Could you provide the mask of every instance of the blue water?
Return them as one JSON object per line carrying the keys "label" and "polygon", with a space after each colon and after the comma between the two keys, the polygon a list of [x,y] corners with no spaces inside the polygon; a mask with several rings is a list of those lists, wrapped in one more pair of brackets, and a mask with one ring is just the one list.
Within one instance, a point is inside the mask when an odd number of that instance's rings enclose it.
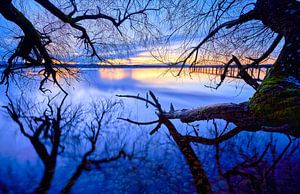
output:
{"label": "blue water", "polygon": [[[122,157],[110,162],[95,166],[91,166],[83,171],[71,189],[73,193],[196,193],[194,181],[185,159],[166,129],[163,127],[153,135],[148,134],[155,126],[138,126],[118,119],[118,117],[128,118],[139,121],[149,121],[157,119],[154,109],[139,101],[130,99],[121,99],[115,96],[120,94],[145,96],[149,89],[156,95],[163,108],[168,112],[171,102],[175,109],[191,108],[218,103],[238,103],[246,101],[253,95],[254,90],[239,79],[228,78],[218,90],[211,89],[218,81],[218,77],[212,75],[196,73],[192,74],[186,73],[176,78],[176,70],[160,69],[76,69],[73,76],[64,77],[63,73],[59,75],[59,81],[68,94],[62,108],[62,114],[66,127],[64,128],[56,164],[54,177],[51,181],[50,193],[58,193],[66,184],[81,161],[83,156],[90,148],[88,136],[91,134],[88,127],[95,115],[95,106],[101,113],[101,107],[114,102],[119,102],[104,117],[95,150],[89,159],[96,160],[115,157],[123,149],[130,157]],[[8,114],[6,110],[2,107],[0,117],[0,193],[8,191],[14,193],[33,192],[38,186],[42,177],[44,167],[42,162],[29,139],[22,134],[19,127]],[[268,150],[260,162],[252,169],[241,169],[246,173],[251,174],[261,180],[260,173],[272,166],[290,140],[284,135],[259,132],[243,132],[220,145],[220,156],[221,170],[225,172],[246,161],[247,164],[258,160],[266,148]],[[45,110],[50,111],[48,104],[50,98],[52,108],[59,106],[64,95],[59,88],[49,81],[44,87],[50,90],[44,93],[38,89],[41,77],[34,71],[22,72],[11,81],[8,90],[8,98],[5,94],[6,86],[0,86],[0,106],[8,106],[9,98],[19,114],[28,134],[33,134],[29,127],[35,128],[38,122],[33,119],[39,116],[44,116]],[[299,178],[299,157],[297,140],[292,140],[291,144],[266,178],[269,182],[260,185],[262,192],[282,191],[281,189],[292,192],[296,191]],[[235,175],[230,180],[230,185],[218,172],[218,166],[216,162],[216,147],[198,144],[191,144],[195,151],[209,179],[213,192],[229,192],[231,183],[236,191],[251,193],[251,184],[247,178]],[[214,125],[210,120],[194,123],[200,136],[213,137]],[[178,131],[182,134],[196,135],[192,126],[173,121]],[[52,143],[41,135],[41,141],[50,153]],[[217,119],[216,126],[221,132],[226,122]],[[234,124],[229,124],[228,130],[234,128]],[[286,171],[289,167],[294,167],[294,171]]]}

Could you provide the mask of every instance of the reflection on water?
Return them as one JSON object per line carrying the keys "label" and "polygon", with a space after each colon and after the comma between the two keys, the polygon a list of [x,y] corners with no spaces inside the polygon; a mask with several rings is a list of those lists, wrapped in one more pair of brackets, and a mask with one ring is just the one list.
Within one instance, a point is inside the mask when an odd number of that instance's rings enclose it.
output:
{"label": "reflection on water", "polygon": [[214,84],[216,77],[204,74],[187,74],[181,77],[174,77],[172,72],[166,73],[166,69],[88,69],[79,71],[80,82],[71,79],[62,85],[70,94],[66,96],[50,83],[46,86],[52,90],[44,95],[38,90],[39,82],[17,75],[15,81],[10,83],[8,95],[4,95],[5,89],[2,85],[0,101],[2,107],[0,117],[0,193],[46,192],[55,193],[109,193],[195,193],[201,191],[244,193],[297,193],[300,176],[299,140],[282,134],[259,132],[240,132],[223,142],[209,143],[189,143],[180,138],[180,134],[213,138],[234,128],[233,124],[228,124],[221,120],[199,122],[188,125],[173,120],[175,130],[163,127],[152,135],[148,134],[155,126],[138,126],[118,119],[118,117],[129,117],[141,121],[156,120],[156,115],[149,105],[133,100],[121,100],[114,95],[119,94],[130,94],[144,96],[148,90],[153,90],[165,110],[169,110],[171,101],[175,109],[188,108],[222,102],[241,102],[246,100],[255,92],[240,80],[230,79],[217,91],[204,86]]}
{"label": "reflection on water", "polygon": [[99,77],[103,79],[110,80],[120,80],[127,79],[132,77],[131,72],[125,69],[106,69],[102,68],[98,70],[99,72]]}
{"label": "reflection on water", "polygon": [[[76,79],[79,72],[79,69],[73,68],[66,69],[60,68],[62,69],[57,69],[56,77],[57,75],[57,80],[74,79]],[[21,72],[21,75],[23,75],[27,77],[28,78],[34,78],[43,76],[45,72],[44,70],[28,69],[24,72]]]}
{"label": "reflection on water", "polygon": [[200,106],[206,104],[225,102],[242,102],[252,95],[254,91],[240,80],[228,79],[226,84],[218,90],[213,90],[205,86],[206,85],[210,86],[218,83],[218,76],[198,73],[190,74],[186,71],[179,77],[174,76],[178,73],[179,69],[149,69],[137,68],[135,69],[99,69],[97,76],[93,70],[84,73],[86,79],[84,83],[80,83],[82,88],[84,86],[84,96],[88,91],[94,96],[93,92],[102,93],[102,95],[106,95],[111,96],[117,94],[138,94],[136,93],[144,94],[149,90],[153,91],[159,96],[162,103],[167,105],[172,101],[176,108],[186,108]]}

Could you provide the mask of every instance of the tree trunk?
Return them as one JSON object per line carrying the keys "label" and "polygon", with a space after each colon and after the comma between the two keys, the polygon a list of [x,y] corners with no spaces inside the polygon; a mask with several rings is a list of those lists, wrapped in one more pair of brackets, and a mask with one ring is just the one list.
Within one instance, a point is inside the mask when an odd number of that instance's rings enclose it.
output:
{"label": "tree trunk", "polygon": [[285,39],[285,43],[277,60],[255,94],[250,100],[250,109],[256,116],[261,125],[268,126],[278,126],[286,124],[288,125],[290,129],[299,134],[300,120],[300,70],[299,66],[300,46],[300,3],[294,0],[258,0],[256,9],[259,11],[260,15],[259,19],[267,26],[271,28],[275,32],[283,35]]}
{"label": "tree trunk", "polygon": [[175,111],[163,114],[170,119],[181,119],[182,122],[193,122],[198,120],[217,119],[223,119],[235,124],[241,129],[253,131],[260,130],[278,132],[282,132],[296,136],[300,136],[300,70],[299,66],[300,48],[300,2],[293,0],[257,0],[256,6],[254,10],[255,14],[255,19],[263,22],[263,24],[284,37],[285,40],[284,45],[278,58],[252,98],[247,102],[239,104],[222,104],[186,110]]}

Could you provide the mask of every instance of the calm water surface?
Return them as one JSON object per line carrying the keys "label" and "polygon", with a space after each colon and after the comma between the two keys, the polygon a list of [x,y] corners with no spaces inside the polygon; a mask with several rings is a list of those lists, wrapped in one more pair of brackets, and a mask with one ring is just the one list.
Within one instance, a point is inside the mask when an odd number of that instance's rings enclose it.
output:
{"label": "calm water surface", "polygon": [[[155,93],[164,109],[168,111],[171,103],[175,109],[189,108],[218,103],[232,102],[237,103],[247,101],[255,91],[238,79],[228,78],[218,90],[210,89],[219,81],[212,75],[193,73],[176,77],[176,70],[156,69],[78,69],[72,71],[77,75],[64,78],[61,73],[59,80],[62,86],[69,94],[62,103],[64,95],[59,88],[48,82],[45,87],[51,90],[43,94],[39,89],[39,77],[35,71],[28,71],[15,76],[15,80],[10,83],[7,98],[4,85],[0,89],[1,95],[0,100],[1,108],[0,123],[0,192],[21,193],[31,193],[37,191],[45,175],[44,166],[41,156],[33,146],[33,142],[20,129],[20,125],[13,121],[13,116],[9,115],[5,107],[14,108],[27,134],[34,136],[46,115],[52,115],[57,119],[57,107],[61,106],[61,135],[57,152],[52,155],[56,160],[53,177],[45,179],[50,186],[49,193],[60,193],[68,184],[72,193],[196,193],[195,180],[191,174],[191,168],[164,126],[152,135],[148,134],[156,125],[139,126],[117,119],[121,117],[139,121],[149,121],[157,119],[154,110],[146,104],[133,99],[121,99],[115,96],[121,94],[145,96],[149,90]],[[295,194],[300,188],[299,183],[300,177],[298,140],[282,134],[276,134],[257,132],[243,132],[218,145],[191,144],[209,180],[211,188],[216,193],[228,192],[251,193],[255,191],[259,193],[280,193],[284,191]],[[182,134],[198,135],[209,138],[215,137],[216,131],[220,133],[231,130],[235,126],[231,123],[225,129],[226,123],[221,120],[196,122],[191,125],[183,124],[178,121],[173,121],[178,131]],[[102,110],[107,110],[101,122],[102,123],[93,152],[86,159],[93,162],[86,162],[84,168],[80,168],[85,155],[91,148],[91,138],[97,129],[97,123],[94,116],[101,116]],[[39,141],[51,156],[54,144],[53,129],[45,127],[43,133],[39,134]]]}

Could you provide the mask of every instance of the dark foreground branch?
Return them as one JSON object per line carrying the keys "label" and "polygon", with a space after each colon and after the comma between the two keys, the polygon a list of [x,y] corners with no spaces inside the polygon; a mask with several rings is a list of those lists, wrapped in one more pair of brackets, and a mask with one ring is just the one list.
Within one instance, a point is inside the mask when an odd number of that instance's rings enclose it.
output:
{"label": "dark foreground branch", "polygon": [[181,63],[182,66],[179,72],[178,71],[178,75],[182,72],[183,68],[187,63],[189,59],[191,59],[195,54],[195,58],[191,65],[195,65],[198,55],[199,49],[212,38],[221,30],[225,28],[231,28],[231,27],[243,24],[256,18],[256,11],[254,10],[252,10],[242,15],[237,19],[226,22],[221,24],[210,32],[199,44],[194,47],[184,59],[184,60],[178,62],[176,63]]}
{"label": "dark foreground branch", "polygon": [[245,120],[249,115],[248,109],[249,109],[247,103],[236,104],[232,103],[224,103],[222,104],[218,104],[201,107],[193,109],[185,109],[172,112],[164,112],[163,115],[169,119],[180,119],[182,122],[187,123],[204,120],[221,119],[223,119],[229,122],[232,122],[236,124],[241,123],[241,120]]}

